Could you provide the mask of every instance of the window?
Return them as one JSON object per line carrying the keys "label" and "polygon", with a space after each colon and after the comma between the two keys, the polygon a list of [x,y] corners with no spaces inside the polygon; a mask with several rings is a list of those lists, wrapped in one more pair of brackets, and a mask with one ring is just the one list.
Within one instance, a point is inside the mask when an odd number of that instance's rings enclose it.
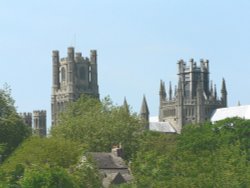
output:
{"label": "window", "polygon": [[92,81],[91,76],[92,78],[92,73],[91,66],[89,66],[89,81],[90,83]]}
{"label": "window", "polygon": [[63,66],[61,69],[61,81],[65,81],[66,80],[65,69]]}

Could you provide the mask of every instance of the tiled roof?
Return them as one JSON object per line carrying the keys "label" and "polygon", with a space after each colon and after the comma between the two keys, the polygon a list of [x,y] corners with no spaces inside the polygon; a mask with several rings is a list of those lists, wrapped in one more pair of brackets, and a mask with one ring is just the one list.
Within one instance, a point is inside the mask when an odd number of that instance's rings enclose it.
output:
{"label": "tiled roof", "polygon": [[170,122],[159,122],[159,120],[158,116],[152,116],[154,117],[150,117],[150,122],[149,129],[152,131],[154,131],[166,133],[176,133],[176,131],[173,127]]}
{"label": "tiled roof", "polygon": [[123,159],[112,154],[113,153],[99,152],[91,152],[90,154],[93,158],[96,163],[98,168],[101,169],[126,169],[128,168],[125,163]]}
{"label": "tiled roof", "polygon": [[169,122],[150,122],[149,128],[152,132],[153,131],[168,133],[176,133],[176,131]]}

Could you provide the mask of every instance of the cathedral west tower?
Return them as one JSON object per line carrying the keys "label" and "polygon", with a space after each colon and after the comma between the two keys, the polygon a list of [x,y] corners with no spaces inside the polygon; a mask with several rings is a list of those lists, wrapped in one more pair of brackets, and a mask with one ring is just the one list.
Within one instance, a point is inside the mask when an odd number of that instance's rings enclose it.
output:
{"label": "cathedral west tower", "polygon": [[63,58],[60,58],[59,51],[53,51],[52,54],[53,77],[52,90],[51,102],[52,120],[52,125],[56,125],[58,118],[59,113],[63,111],[68,103],[76,100],[83,94],[91,95],[99,99],[98,79],[97,70],[97,50],[90,50],[90,58],[82,56],[82,52],[75,53],[73,47],[69,47],[67,57]]}

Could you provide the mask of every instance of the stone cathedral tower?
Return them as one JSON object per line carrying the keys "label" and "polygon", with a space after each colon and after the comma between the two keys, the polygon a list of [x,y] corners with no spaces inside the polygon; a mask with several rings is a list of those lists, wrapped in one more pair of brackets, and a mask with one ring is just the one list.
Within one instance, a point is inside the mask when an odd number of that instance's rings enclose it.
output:
{"label": "stone cathedral tower", "polygon": [[41,136],[46,136],[47,131],[45,130],[47,130],[46,121],[46,111],[44,110],[36,110],[38,111],[33,111],[33,118],[34,124],[33,122],[34,128],[33,126],[35,134],[37,134]]}
{"label": "stone cathedral tower", "polygon": [[81,53],[75,53],[73,47],[69,47],[67,57],[60,59],[59,55],[59,51],[52,51],[53,74],[52,97],[51,96],[52,120],[52,125],[57,124],[58,114],[63,111],[68,102],[74,101],[78,99],[81,94],[85,94],[93,96],[99,98],[98,84],[97,65],[97,54],[96,50],[90,50],[90,59],[87,57],[83,57]]}
{"label": "stone cathedral tower", "polygon": [[26,125],[30,128],[32,128],[32,113],[19,113],[19,114],[23,120]]}
{"label": "stone cathedral tower", "polygon": [[214,85],[210,82],[209,73],[209,64],[208,60],[200,60],[200,66],[197,66],[196,62],[192,58],[190,61],[190,66],[187,66],[185,62],[181,59],[178,63],[178,87],[175,87],[174,96],[172,93],[172,89],[171,82],[169,87],[168,96],[167,95],[165,87],[165,83],[161,80],[160,87],[160,99],[159,120],[168,122],[175,128],[177,132],[181,132],[182,127],[187,124],[197,123],[201,123],[205,121],[210,120],[211,116],[215,109],[225,107],[227,107],[227,93],[225,80],[222,81],[221,98],[219,99],[217,95],[216,85]]}

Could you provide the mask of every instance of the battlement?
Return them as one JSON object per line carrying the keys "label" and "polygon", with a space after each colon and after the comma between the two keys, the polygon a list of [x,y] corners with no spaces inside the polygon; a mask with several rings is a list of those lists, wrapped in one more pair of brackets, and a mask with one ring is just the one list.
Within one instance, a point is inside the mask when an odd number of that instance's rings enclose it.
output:
{"label": "battlement", "polygon": [[32,113],[28,112],[23,112],[25,113],[19,113],[19,116],[22,118],[23,122],[31,128],[32,128]]}
{"label": "battlement", "polygon": [[53,58],[55,56],[59,56],[59,51],[57,50],[53,50],[52,53]]}
{"label": "battlement", "polygon": [[81,52],[77,52],[76,54],[76,58],[82,57],[82,53]]}
{"label": "battlement", "polygon": [[[201,123],[210,119],[213,112],[216,108],[227,107],[227,93],[225,80],[222,81],[221,96],[220,100],[218,97],[216,85],[215,85],[210,81],[209,66],[209,61],[205,59],[199,59],[199,65],[193,60],[195,59],[190,59],[187,64],[183,59],[180,59],[177,64],[178,70],[178,89],[175,89],[176,93],[172,99],[172,100],[165,97],[166,94],[163,80],[161,81],[160,90],[160,107],[159,120],[172,122],[178,130],[181,130],[184,125],[188,124],[197,123]],[[169,93],[170,97],[172,90],[170,86]],[[172,121],[173,117],[177,121]]]}
{"label": "battlement", "polygon": [[197,61],[196,63],[192,57],[189,61],[189,65],[187,65],[187,63],[182,59],[179,60],[177,64],[178,64],[179,75],[180,74],[181,74],[185,72],[191,72],[195,71],[202,72],[209,72],[209,60],[200,59],[200,66],[197,65]]}
{"label": "battlement", "polygon": [[[97,50],[90,50],[90,54],[89,57],[84,57],[81,52],[75,52],[74,46],[67,49],[67,56],[65,57],[59,58],[59,52],[56,50],[52,51],[52,71],[53,69],[52,76],[53,80],[52,84],[51,108],[52,107],[51,114],[52,112],[52,125],[55,125],[57,121],[59,113],[65,110],[68,102],[74,101],[78,99],[81,94],[87,94],[99,98],[98,78],[97,65]],[[39,116],[42,112],[34,112],[35,117]]]}
{"label": "battlement", "polygon": [[67,50],[70,55],[70,53],[74,53],[74,47],[71,46],[70,48],[69,46]]}
{"label": "battlement", "polygon": [[34,110],[33,113],[34,117],[37,116],[46,116],[46,110]]}
{"label": "battlement", "polygon": [[28,112],[23,112],[25,113],[19,113],[19,116],[24,117],[22,118],[28,117],[32,117],[32,113]]}
{"label": "battlement", "polygon": [[97,56],[97,50],[90,50],[91,57],[92,56]]}
{"label": "battlement", "polygon": [[[94,61],[96,61],[97,55],[97,50],[90,50],[90,57],[84,57],[82,54],[82,52],[78,52],[74,53],[74,49],[73,47],[69,47],[68,50],[68,56],[66,57],[60,58],[60,62],[62,63],[66,63],[70,61],[72,61],[72,57],[74,57],[74,61],[72,62],[77,63],[79,63],[79,59],[80,61],[81,62],[90,62],[90,59],[94,59]],[[59,51],[57,50],[53,50],[52,53],[52,57],[59,57]]]}

